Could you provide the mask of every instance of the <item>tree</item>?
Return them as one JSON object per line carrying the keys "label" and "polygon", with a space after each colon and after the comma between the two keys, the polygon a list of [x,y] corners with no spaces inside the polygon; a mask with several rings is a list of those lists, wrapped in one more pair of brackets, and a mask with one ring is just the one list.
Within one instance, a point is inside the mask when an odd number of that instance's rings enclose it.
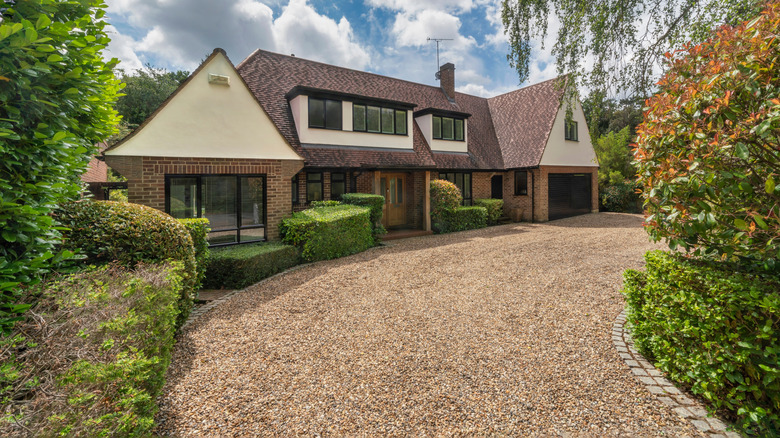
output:
{"label": "tree", "polygon": [[760,9],[761,0],[625,0],[618,2],[611,0],[503,0],[502,18],[506,33],[509,37],[510,51],[507,57],[512,67],[516,68],[521,83],[528,79],[532,38],[546,38],[550,18],[554,13],[561,25],[551,51],[556,59],[558,74],[573,74],[576,83],[607,94],[634,94],[646,97],[654,86],[654,72],[658,71],[665,52],[687,41],[701,41],[707,38],[711,29],[723,23],[734,24],[756,15]]}
{"label": "tree", "polygon": [[81,193],[80,177],[96,150],[95,144],[111,135],[117,120],[113,105],[120,85],[112,72],[117,60],[105,62],[100,54],[109,41],[105,31],[103,0],[57,1],[53,0],[17,1],[0,1],[0,103],[0,195],[0,329],[4,329],[24,308],[14,304],[19,285],[34,283],[54,264],[69,254],[56,251],[60,235],[50,214],[61,202],[77,198]]}
{"label": "tree", "polygon": [[759,17],[734,27],[723,26],[712,39],[698,45],[688,44],[681,50],[668,54],[668,71],[659,83],[660,92],[648,101],[644,123],[639,128],[635,153],[641,183],[644,187],[647,230],[656,241],[666,239],[672,249],[681,247],[700,257],[730,260],[775,269],[780,268],[780,115],[780,41],[776,35],[780,26],[780,2],[772,2]]}
{"label": "tree", "polygon": [[630,142],[631,136],[628,125],[617,132],[610,132],[598,138],[594,144],[594,148],[599,161],[598,181],[600,187],[619,183],[629,179],[635,179],[636,175],[636,169],[632,164],[633,156],[631,152]]}
{"label": "tree", "polygon": [[117,112],[122,116],[123,120],[131,129],[140,124],[159,107],[159,105],[187,79],[189,72],[183,71],[168,72],[162,69],[157,69],[148,64],[143,68],[129,75],[122,71],[121,81],[126,84],[122,92],[124,95],[120,96],[116,105]]}
{"label": "tree", "polygon": [[642,111],[643,99],[639,98],[609,99],[603,99],[594,92],[582,101],[582,107],[590,129],[591,139],[594,144],[602,136],[611,132],[618,132],[627,127],[629,128],[629,138],[632,140],[636,133],[636,128],[642,121],[643,116]]}

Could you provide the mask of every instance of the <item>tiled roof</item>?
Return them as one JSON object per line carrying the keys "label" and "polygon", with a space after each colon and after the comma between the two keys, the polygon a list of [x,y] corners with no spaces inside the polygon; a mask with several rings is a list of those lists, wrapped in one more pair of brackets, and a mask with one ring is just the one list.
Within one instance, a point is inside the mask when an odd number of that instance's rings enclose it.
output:
{"label": "tiled roof", "polygon": [[[92,158],[88,165],[88,169],[81,177],[82,182],[88,183],[101,182],[108,182],[108,167],[105,162],[98,160],[97,156]],[[99,143],[98,146],[98,156],[106,149],[107,145],[104,143]]]}
{"label": "tiled roof", "polygon": [[[349,166],[376,167],[431,167],[451,169],[489,169],[494,170],[517,167],[516,163],[530,163],[529,157],[537,157],[536,161],[526,166],[538,165],[555,115],[547,110],[560,104],[560,94],[550,93],[547,85],[539,92],[533,90],[548,82],[489,99],[456,92],[455,103],[449,101],[439,87],[420,84],[265,51],[257,50],[238,65],[237,70],[290,145],[305,158],[307,167],[345,167]],[[431,108],[468,113],[468,140],[469,154],[432,153],[415,122],[414,126],[414,153],[382,150],[372,151],[365,148],[337,148],[300,145],[292,114],[285,94],[297,86],[374,98],[413,103],[417,110]],[[533,103],[523,102],[523,96],[533,97]],[[528,151],[513,151],[514,147],[528,148]],[[521,111],[511,105],[521,105]],[[550,98],[553,102],[539,102]]]}
{"label": "tiled roof", "polygon": [[506,169],[536,166],[540,163],[548,138],[560,106],[562,96],[564,90],[557,78],[488,99],[493,124]]}

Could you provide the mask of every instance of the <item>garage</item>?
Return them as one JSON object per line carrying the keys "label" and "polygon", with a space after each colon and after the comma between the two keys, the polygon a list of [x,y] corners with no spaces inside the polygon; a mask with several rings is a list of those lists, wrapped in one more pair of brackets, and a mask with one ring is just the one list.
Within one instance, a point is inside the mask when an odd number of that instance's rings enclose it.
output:
{"label": "garage", "polygon": [[548,174],[548,219],[553,220],[592,212],[591,211],[591,174]]}

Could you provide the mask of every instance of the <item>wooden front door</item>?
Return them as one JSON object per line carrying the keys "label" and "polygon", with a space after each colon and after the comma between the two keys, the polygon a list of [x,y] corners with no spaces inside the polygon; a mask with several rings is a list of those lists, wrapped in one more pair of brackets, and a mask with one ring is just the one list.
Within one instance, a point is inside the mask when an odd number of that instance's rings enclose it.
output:
{"label": "wooden front door", "polygon": [[404,174],[382,174],[380,181],[380,192],[385,198],[385,207],[382,222],[385,227],[392,227],[406,224],[406,198],[405,193],[406,183]]}

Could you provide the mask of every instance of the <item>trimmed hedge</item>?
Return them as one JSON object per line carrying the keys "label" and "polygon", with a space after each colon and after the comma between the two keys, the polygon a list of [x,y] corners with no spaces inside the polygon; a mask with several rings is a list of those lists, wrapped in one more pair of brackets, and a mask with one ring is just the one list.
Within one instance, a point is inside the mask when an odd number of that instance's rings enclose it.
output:
{"label": "trimmed hedge", "polygon": [[430,188],[431,216],[434,223],[440,222],[446,213],[453,211],[460,207],[463,201],[460,191],[456,185],[446,180],[437,179],[430,182]]}
{"label": "trimmed hedge", "polygon": [[163,387],[174,341],[177,302],[181,293],[181,263],[164,265],[139,265],[134,271],[115,266],[95,268],[40,285],[25,291],[24,301],[33,304],[31,317],[18,322],[10,335],[0,338],[0,401],[5,418],[0,424],[0,436],[44,436],[146,436],[151,434],[157,409],[156,400]]}
{"label": "trimmed hedge", "polygon": [[192,239],[195,252],[195,262],[197,275],[194,287],[196,290],[200,288],[205,276],[208,264],[209,250],[208,234],[210,230],[209,221],[205,218],[193,218],[191,219],[178,219],[187,229]]}
{"label": "trimmed hedge", "polygon": [[301,259],[297,247],[276,243],[260,243],[254,244],[236,245],[212,249],[204,282],[204,289],[242,289],[256,283],[261,280],[298,264]]}
{"label": "trimmed hedge", "polygon": [[487,210],[487,222],[492,225],[497,224],[499,218],[503,215],[503,211],[504,201],[501,199],[497,199],[489,198],[487,199],[475,199],[473,203],[475,207],[476,206],[483,207]]}
{"label": "trimmed hedge", "polygon": [[379,236],[385,234],[386,230],[381,223],[385,201],[384,196],[374,194],[356,193],[348,193],[342,195],[342,203],[345,204],[367,207],[370,209],[370,218],[375,244],[379,244],[380,240]]}
{"label": "trimmed hedge", "polygon": [[182,262],[184,267],[182,295],[178,304],[179,308],[178,327],[185,322],[193,305],[194,292],[198,277],[193,242],[187,227],[172,217],[156,209],[136,204],[107,201],[84,200],[63,205],[56,215],[56,220],[68,229],[63,232],[63,248],[85,255],[87,263],[98,264],[108,263],[116,261],[131,268],[140,262],[158,262],[168,260],[177,260]]}
{"label": "trimmed hedge", "polygon": [[727,409],[736,420],[736,425],[749,434],[760,436],[778,436],[780,429],[780,280],[777,276],[736,270],[731,265],[699,262],[687,259],[678,254],[653,251],[646,254],[646,272],[630,270],[625,273],[624,291],[630,310],[628,320],[632,326],[633,336],[639,349],[655,359],[656,365],[674,380],[691,387],[692,392],[710,401],[715,410]]}
{"label": "trimmed hedge", "polygon": [[304,260],[309,261],[332,259],[352,254],[366,250],[374,245],[374,240],[369,208],[352,205],[339,205],[341,206],[315,208],[294,213],[291,217],[282,220],[280,227],[283,242],[297,246],[302,250],[301,255]]}
{"label": "trimmed hedge", "polygon": [[446,233],[487,227],[487,208],[476,206],[470,206],[468,207],[460,207],[454,211],[448,212],[444,215],[443,222],[440,223],[440,233]]}
{"label": "trimmed hedge", "polygon": [[334,200],[325,200],[321,201],[312,201],[310,204],[310,208],[314,208],[329,207],[337,206],[342,204],[341,202]]}

